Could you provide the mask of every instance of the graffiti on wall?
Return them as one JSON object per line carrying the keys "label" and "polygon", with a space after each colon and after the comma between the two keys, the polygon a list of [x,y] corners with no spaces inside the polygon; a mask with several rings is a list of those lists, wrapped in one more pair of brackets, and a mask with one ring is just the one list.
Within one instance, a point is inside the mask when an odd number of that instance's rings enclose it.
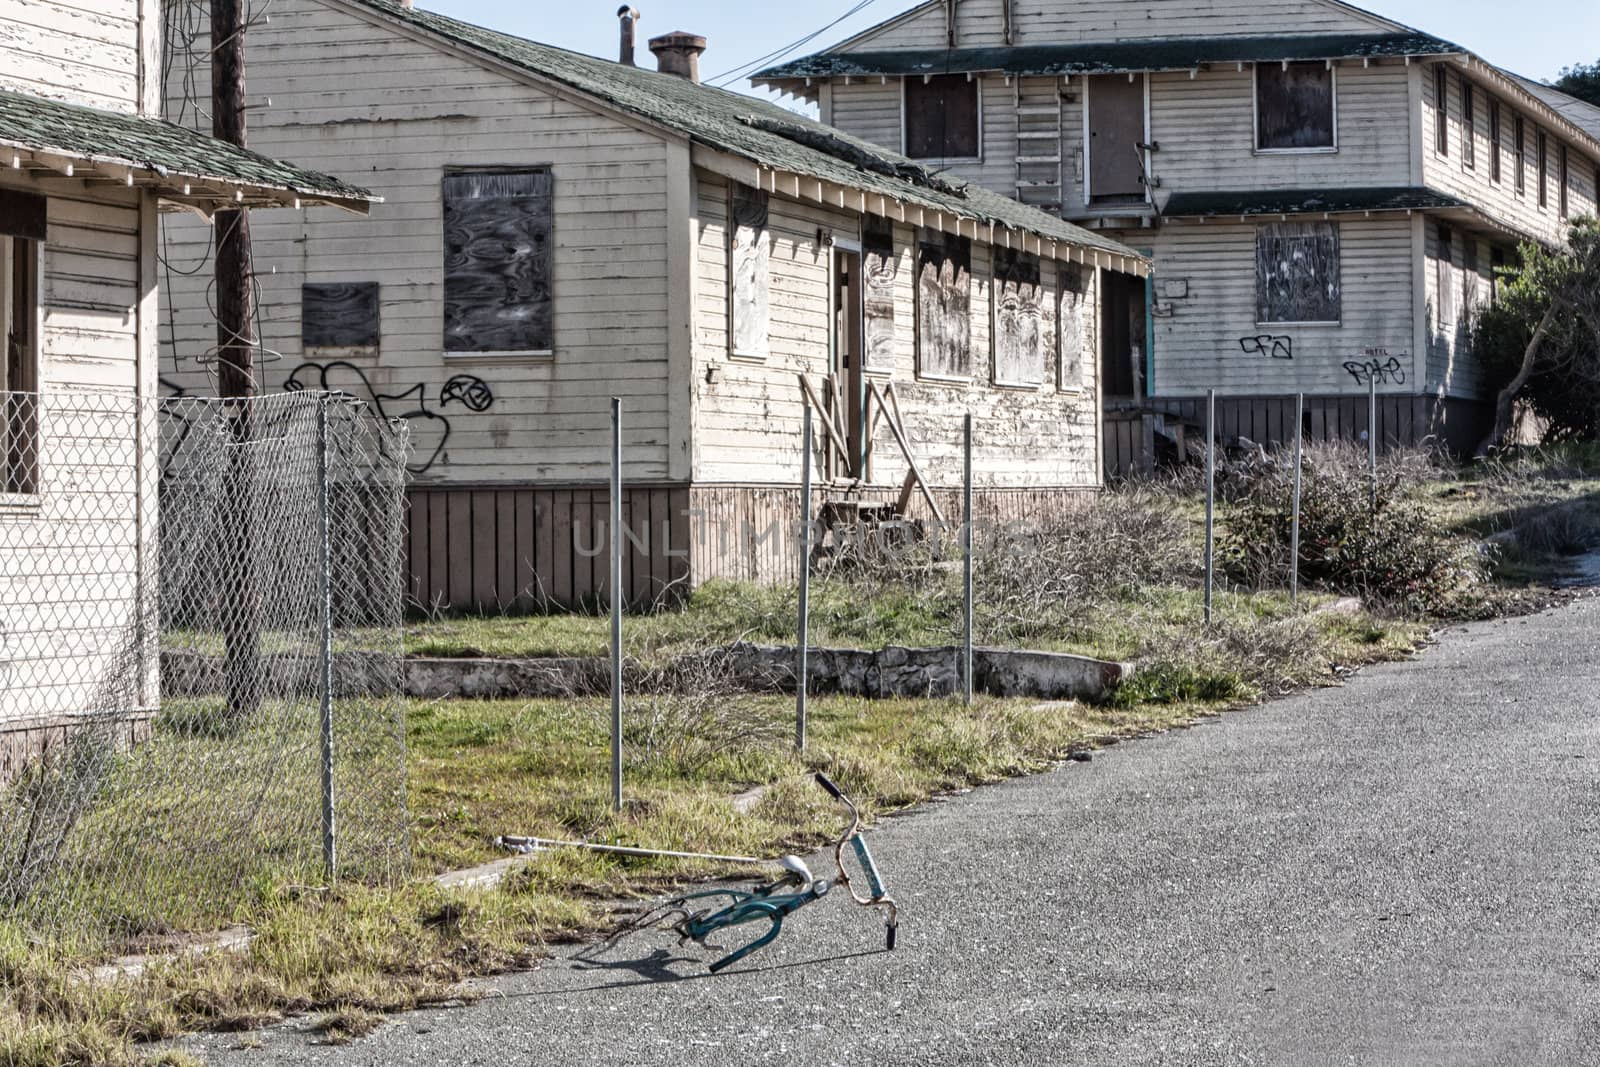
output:
{"label": "graffiti on wall", "polygon": [[1392,353],[1388,348],[1367,348],[1362,350],[1362,358],[1345,361],[1342,365],[1345,371],[1350,374],[1357,384],[1363,386],[1380,385],[1402,385],[1407,381],[1403,360],[1408,354],[1404,352]]}
{"label": "graffiti on wall", "polygon": [[325,363],[305,362],[295,368],[284,383],[286,389],[292,391],[311,389],[340,393],[368,402],[381,417],[407,420],[411,438],[413,462],[407,465],[410,473],[420,475],[431,469],[443,454],[452,430],[451,419],[443,411],[455,403],[470,413],[484,413],[493,406],[494,396],[490,384],[475,375],[457,374],[448,379],[437,393],[437,411],[429,405],[433,402],[426,382],[420,382],[399,392],[381,392],[376,389],[363,369],[347,361],[339,360]]}
{"label": "graffiti on wall", "polygon": [[1293,359],[1292,337],[1285,335],[1260,334],[1242,337],[1237,340],[1242,350],[1246,355],[1261,355],[1276,359]]}

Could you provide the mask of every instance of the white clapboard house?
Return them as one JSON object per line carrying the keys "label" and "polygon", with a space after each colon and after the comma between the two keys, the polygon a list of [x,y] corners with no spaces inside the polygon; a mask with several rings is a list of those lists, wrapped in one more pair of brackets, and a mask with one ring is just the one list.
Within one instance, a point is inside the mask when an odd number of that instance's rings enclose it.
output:
{"label": "white clapboard house", "polygon": [[[254,143],[368,185],[385,199],[368,220],[346,221],[321,211],[261,222],[254,230],[268,386],[324,386],[353,392],[410,421],[415,451],[409,549],[412,593],[421,603],[467,609],[581,601],[600,590],[609,464],[609,397],[624,402],[628,596],[642,601],[666,587],[721,576],[762,579],[794,574],[803,413],[809,404],[817,423],[818,502],[846,516],[869,504],[917,518],[955,517],[963,414],[974,415],[980,508],[992,515],[1038,515],[1100,485],[1097,290],[1144,273],[1146,261],[1119,243],[975,185],[943,179],[924,167],[765,102],[697,83],[702,38],[674,33],[651,41],[662,70],[581,55],[381,0],[275,0],[269,23],[251,28],[247,56]],[[205,389],[207,229],[195,220],[170,221],[168,253],[182,267],[173,287],[162,375],[174,388]],[[184,85],[208,83],[203,67],[169,79],[173,113],[187,110]]]}
{"label": "white clapboard house", "polygon": [[366,205],[366,194],[335,179],[298,169],[162,121],[160,7],[152,0],[0,0],[0,335],[5,345],[0,367],[0,783],[9,782],[26,758],[61,742],[83,714],[126,713],[132,730],[157,697],[151,631],[144,624],[156,583],[154,399],[157,393],[158,211],[168,207],[203,212],[225,206]]}
{"label": "white clapboard house", "polygon": [[1494,296],[1494,270],[1525,240],[1560,243],[1571,216],[1595,210],[1598,110],[1505,71],[1456,45],[1335,0],[1095,0],[930,0],[824,51],[765,70],[754,80],[816,102],[824,120],[853,135],[898,149],[949,176],[965,178],[1118,238],[1153,256],[1155,275],[1103,287],[1102,380],[1112,441],[1123,418],[1141,425],[1147,438],[1134,455],[1118,449],[1108,460],[1124,466],[1195,416],[1206,389],[1220,392],[1224,432],[1279,441],[1293,421],[1291,394],[1309,394],[1307,429],[1319,436],[1346,436],[1367,423],[1362,398],[1376,379],[1384,439],[1411,442],[1433,432],[1464,449],[1484,430],[1489,384],[1470,347],[1474,312]]}

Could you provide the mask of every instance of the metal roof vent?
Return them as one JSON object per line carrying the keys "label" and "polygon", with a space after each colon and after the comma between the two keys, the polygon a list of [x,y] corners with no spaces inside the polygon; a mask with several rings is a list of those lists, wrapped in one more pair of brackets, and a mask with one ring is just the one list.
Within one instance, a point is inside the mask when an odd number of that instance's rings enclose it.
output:
{"label": "metal roof vent", "polygon": [[696,83],[700,82],[699,67],[699,58],[706,50],[708,41],[705,37],[679,31],[650,39],[648,43],[650,49],[657,57],[659,71],[679,76]]}
{"label": "metal roof vent", "polygon": [[641,16],[638,10],[628,5],[622,5],[616,13],[620,20],[620,50],[619,63],[630,66],[635,66],[635,25]]}

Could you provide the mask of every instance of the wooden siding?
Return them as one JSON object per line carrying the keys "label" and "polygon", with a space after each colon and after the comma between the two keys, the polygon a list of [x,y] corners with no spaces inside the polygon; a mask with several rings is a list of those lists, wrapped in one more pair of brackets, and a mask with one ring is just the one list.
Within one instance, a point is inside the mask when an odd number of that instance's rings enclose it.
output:
{"label": "wooden siding", "polygon": [[1141,239],[1152,247],[1159,267],[1154,290],[1162,307],[1154,317],[1154,394],[1180,395],[1212,388],[1231,394],[1367,392],[1361,365],[1378,360],[1381,392],[1419,392],[1412,302],[1413,268],[1411,220],[1399,216],[1376,217],[1338,216],[1342,285],[1342,321],[1335,324],[1256,324],[1256,224],[1239,222],[1173,223]]}
{"label": "wooden siding", "polygon": [[[1478,233],[1453,226],[1448,260],[1442,254],[1437,220],[1428,219],[1424,231],[1424,256],[1426,367],[1428,392],[1477,399],[1487,386],[1482,367],[1472,354],[1472,333],[1477,311],[1490,302],[1494,285],[1492,262],[1495,245]],[[1450,286],[1449,300],[1441,300],[1440,283]],[[1475,292],[1476,302],[1468,300]]]}
{"label": "wooden siding", "polygon": [[[727,181],[702,170],[697,183],[697,217],[694,484],[798,484],[803,407],[796,374],[807,373],[819,382],[829,369],[828,252],[817,244],[818,231],[851,241],[859,238],[859,215],[773,196],[771,203],[771,356],[760,362],[730,358],[727,349]],[[895,384],[920,468],[929,480],[949,484],[959,479],[961,415],[970,408],[975,420],[975,466],[981,484],[997,486],[1068,486],[1097,484],[1098,371],[1093,357],[1083,360],[1082,381],[1058,389],[1053,372],[1039,389],[996,388],[993,384],[990,247],[975,240],[972,252],[971,337],[974,373],[970,382],[924,382],[917,378],[914,227],[895,225],[893,357],[883,372],[868,372],[870,381]],[[888,429],[880,424],[874,444],[872,485],[899,486],[907,469]],[[1057,264],[1043,263],[1045,364],[1055,367],[1055,303]],[[1092,313],[1084,315],[1090,353],[1098,353],[1098,326]]]}
{"label": "wooden siding", "polygon": [[[609,396],[624,398],[626,464],[635,478],[667,479],[674,457],[686,455],[688,426],[669,412],[669,170],[687,153],[607,112],[454,55],[399,31],[311,0],[275,0],[270,23],[251,30],[248,60],[252,98],[273,103],[251,111],[252,148],[342,176],[385,197],[366,219],[327,209],[256,214],[253,259],[261,287],[262,343],[275,355],[265,369],[264,388],[275,390],[305,361],[318,365],[295,376],[303,384],[343,388],[364,397],[381,396],[390,415],[411,414],[418,476],[423,484],[602,482],[608,468]],[[553,356],[444,355],[441,179],[446,167],[508,167],[550,165],[553,173]],[[173,216],[164,221],[172,270],[165,295],[176,329],[163,331],[162,375],[170,384],[205,393],[213,387],[196,358],[216,344],[206,300],[208,227],[197,219]],[[380,283],[381,338],[376,350],[306,349],[301,344],[300,292],[303,283]],[[460,375],[487,385],[493,403],[479,411],[448,400]],[[168,109],[178,114],[181,71],[173,70]]]}
{"label": "wooden siding", "polygon": [[8,89],[117,111],[136,112],[140,109],[141,49],[140,0],[0,0],[0,88]]}
{"label": "wooden siding", "polygon": [[[1178,36],[1250,36],[1283,33],[1301,34],[1378,32],[1394,25],[1342,5],[1308,0],[1271,0],[1263,4],[1244,0],[1207,0],[1178,4],[1165,0],[1088,0],[1079,4],[1064,0],[1015,0],[1012,10],[1016,44],[1058,44]],[[848,41],[840,51],[856,51],[892,48],[938,48],[947,45],[945,5],[932,2]],[[957,44],[964,47],[1005,44],[1001,6],[993,0],[961,0],[957,7]]]}
{"label": "wooden siding", "polygon": [[[95,671],[120,671],[134,617],[142,552],[153,552],[153,499],[142,496],[138,462],[153,462],[150,448],[140,446],[134,398],[153,386],[154,204],[132,190],[83,188],[68,195],[49,195],[40,293],[41,315],[39,390],[47,401],[40,414],[38,498],[0,503],[0,679],[0,722],[30,722],[0,744],[14,755],[60,740],[57,718],[87,711],[99,695]],[[0,185],[43,193],[37,182],[0,175]],[[144,679],[147,698],[154,700],[154,676]],[[153,494],[153,476],[142,485]]]}
{"label": "wooden siding", "polygon": [[[408,597],[419,610],[488,613],[537,611],[548,607],[583,608],[606,604],[609,597],[609,489],[602,485],[556,487],[523,485],[482,487],[415,487],[410,491],[405,553],[408,564]],[[663,485],[623,489],[623,522],[628,534],[623,560],[623,583],[627,602],[637,610],[684,591],[689,573],[689,492],[684,486]]]}
{"label": "wooden siding", "polygon": [[[1434,72],[1438,65],[1414,68],[1413,76],[1421,80],[1420,109],[1422,173],[1426,185],[1462,198],[1518,232],[1548,242],[1565,242],[1568,222],[1559,215],[1559,154],[1562,143],[1569,144],[1569,218],[1596,212],[1596,179],[1594,149],[1567,142],[1535,112],[1516,107],[1510,99],[1497,96],[1490,85],[1474,81],[1473,167],[1467,167],[1462,148],[1463,136],[1462,80],[1471,76],[1455,65],[1447,65],[1447,155],[1437,151],[1438,112],[1434,102]],[[1499,182],[1490,179],[1490,108],[1498,98],[1501,110],[1502,169]],[[1523,193],[1516,191],[1514,144],[1516,118],[1520,113],[1525,125],[1526,179]],[[1546,206],[1539,206],[1537,146],[1541,129],[1547,133],[1549,187]]]}
{"label": "wooden siding", "polygon": [[[1382,455],[1396,448],[1435,444],[1458,456],[1468,456],[1488,430],[1493,416],[1488,404],[1461,399],[1416,395],[1388,395],[1377,398],[1377,438]],[[1156,457],[1158,418],[1164,417],[1169,429],[1176,422],[1182,422],[1194,457],[1203,446],[1207,402],[1205,397],[1160,397],[1131,408],[1108,411],[1104,422],[1106,478],[1113,479],[1152,474]],[[1295,402],[1294,396],[1246,397],[1217,397],[1215,429],[1224,448],[1243,438],[1270,448],[1293,443]],[[1302,424],[1307,442],[1365,441],[1370,419],[1369,397],[1306,395]],[[1173,446],[1164,441],[1162,451],[1171,456]]]}

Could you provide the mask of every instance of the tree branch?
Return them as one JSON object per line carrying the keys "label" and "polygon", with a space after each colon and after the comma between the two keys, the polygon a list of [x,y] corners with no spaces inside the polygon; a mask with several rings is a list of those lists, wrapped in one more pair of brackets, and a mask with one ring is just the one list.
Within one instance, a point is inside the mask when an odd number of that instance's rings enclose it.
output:
{"label": "tree branch", "polygon": [[1490,433],[1479,445],[1475,453],[1476,458],[1483,458],[1493,449],[1502,445],[1511,428],[1515,399],[1532,375],[1539,353],[1561,307],[1564,302],[1552,299],[1525,349],[1522,361],[1517,373],[1500,391],[1496,401],[1494,426]]}

